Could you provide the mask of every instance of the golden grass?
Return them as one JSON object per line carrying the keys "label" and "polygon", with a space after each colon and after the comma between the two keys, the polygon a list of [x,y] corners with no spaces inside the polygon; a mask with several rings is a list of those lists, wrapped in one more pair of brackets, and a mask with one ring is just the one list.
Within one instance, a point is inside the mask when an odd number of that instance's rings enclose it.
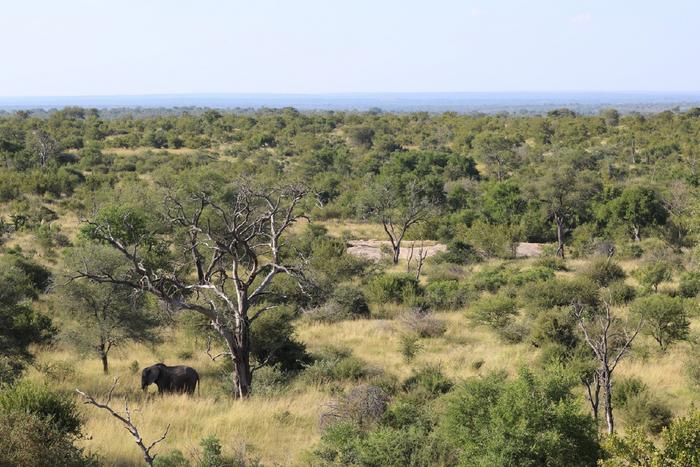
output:
{"label": "golden grass", "polygon": [[[128,400],[136,411],[135,420],[147,442],[160,436],[167,425],[172,425],[167,440],[155,450],[161,453],[177,448],[190,457],[202,438],[211,434],[219,437],[227,453],[242,449],[269,465],[304,465],[307,454],[319,440],[318,421],[324,407],[332,398],[328,387],[305,386],[296,381],[282,393],[270,396],[254,395],[246,401],[232,401],[221,389],[220,364],[212,362],[203,351],[204,345],[179,332],[165,336],[164,343],[155,346],[129,345],[110,356],[111,375],[103,376],[99,360],[93,356],[83,356],[68,348],[38,349],[38,367],[58,362],[72,363],[75,371],[52,377],[33,368],[27,376],[35,381],[46,381],[58,389],[72,393],[76,387],[98,397],[103,397],[116,375],[121,378],[112,404],[117,408]],[[540,353],[528,341],[515,345],[505,344],[489,329],[472,325],[462,311],[435,314],[447,323],[447,331],[443,337],[421,340],[422,348],[411,363],[406,363],[400,351],[401,330],[397,322],[389,319],[356,320],[332,324],[299,322],[296,335],[313,353],[330,346],[347,348],[369,365],[401,380],[426,364],[439,365],[449,377],[459,380],[497,370],[514,374],[519,367],[533,365]],[[622,361],[617,371],[618,377],[637,376],[678,415],[687,412],[692,402],[699,399],[698,391],[691,388],[682,368],[688,355],[689,343],[675,344],[664,355],[650,338],[641,335],[629,357]],[[79,442],[85,448],[100,455],[108,466],[141,465],[142,459],[129,434],[107,413],[91,406],[81,406],[86,420],[84,430],[88,438]],[[180,396],[158,397],[151,392],[144,397],[139,388],[139,373],[130,369],[135,360],[139,368],[160,361],[170,364],[187,364],[197,369],[202,377],[201,395],[192,397]],[[349,230],[358,237],[379,238],[377,224],[344,224],[324,222],[333,236]],[[587,262],[582,260],[568,260],[569,271],[557,275],[570,276],[585,269]],[[622,266],[629,273],[639,266],[637,261],[623,261]],[[77,226],[77,219],[62,218],[71,233]],[[693,334],[700,332],[700,317],[692,320]],[[16,234],[13,241],[23,245],[32,241]],[[523,258],[516,263],[524,267],[536,260]],[[387,317],[400,310],[396,307],[387,307]],[[393,271],[406,271],[403,260]],[[619,428],[624,432],[624,421],[619,419]],[[579,388],[584,411],[583,388]],[[486,265],[481,264],[471,268],[476,271]],[[491,260],[486,266],[497,264]]]}

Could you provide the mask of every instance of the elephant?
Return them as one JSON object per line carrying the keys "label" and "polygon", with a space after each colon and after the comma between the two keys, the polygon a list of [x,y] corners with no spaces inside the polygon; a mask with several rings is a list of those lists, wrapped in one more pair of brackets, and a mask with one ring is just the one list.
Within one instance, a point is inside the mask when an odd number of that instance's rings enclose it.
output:
{"label": "elephant", "polygon": [[167,366],[163,363],[159,363],[146,368],[142,371],[141,384],[142,390],[146,390],[149,385],[155,383],[160,394],[175,392],[186,392],[193,395],[196,386],[199,394],[199,376],[196,370],[190,367],[182,365],[172,366]]}

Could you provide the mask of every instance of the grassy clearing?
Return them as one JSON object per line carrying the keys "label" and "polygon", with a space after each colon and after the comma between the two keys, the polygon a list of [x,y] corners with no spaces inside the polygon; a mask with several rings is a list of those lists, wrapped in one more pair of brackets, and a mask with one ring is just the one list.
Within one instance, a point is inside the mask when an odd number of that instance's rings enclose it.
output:
{"label": "grassy clearing", "polygon": [[[37,366],[28,373],[29,378],[47,383],[68,393],[78,388],[97,397],[104,397],[115,376],[121,378],[112,405],[121,408],[126,401],[136,411],[135,420],[146,441],[158,438],[167,425],[171,424],[170,433],[157,452],[177,448],[189,456],[198,446],[199,440],[208,435],[220,437],[226,453],[243,450],[269,465],[304,465],[307,454],[320,438],[318,423],[325,406],[334,399],[334,392],[345,387],[346,383],[324,386],[306,385],[299,379],[283,390],[269,395],[254,395],[246,401],[233,401],[225,393],[220,363],[212,362],[204,353],[205,343],[174,331],[167,335],[162,344],[154,346],[131,345],[113,352],[110,359],[111,375],[102,375],[100,362],[95,356],[83,355],[60,345],[50,349],[37,349]],[[394,377],[400,382],[422,365],[439,365],[445,374],[456,380],[479,376],[491,371],[504,370],[512,375],[519,367],[533,365],[541,354],[527,339],[521,344],[505,344],[488,328],[473,325],[465,316],[464,309],[454,312],[436,313],[436,317],[446,322],[447,330],[441,337],[420,340],[420,350],[409,364],[400,351],[401,326],[393,319],[376,319],[349,321],[333,324],[298,322],[296,330],[297,336],[313,354],[330,347],[349,349],[369,367]],[[690,385],[683,368],[691,344],[681,343],[673,346],[664,355],[650,338],[641,335],[630,355],[617,369],[619,377],[637,376],[678,415],[684,414],[700,396]],[[86,438],[80,444],[103,458],[108,466],[141,465],[141,457],[128,433],[108,414],[90,406],[83,406]],[[158,397],[152,388],[147,395],[140,391],[140,368],[160,361],[170,364],[187,364],[197,369],[202,377],[201,395],[192,397],[180,396]],[[375,316],[391,317],[403,310],[399,305],[374,306]],[[588,262],[581,260],[569,260],[568,270],[557,275],[568,277],[584,270]],[[370,234],[380,226],[357,224],[350,227],[355,234]],[[502,263],[493,261],[466,268],[465,274]],[[637,261],[626,261],[621,264],[628,273],[639,267]],[[692,327],[693,335],[700,333],[700,317],[694,317]],[[524,259],[513,262],[524,269],[537,259]],[[333,234],[339,234],[340,224],[326,225]],[[406,271],[403,260],[393,271]],[[624,421],[619,420],[618,429],[625,431]],[[427,264],[424,272],[429,273],[434,266]],[[580,387],[582,407],[587,410]],[[629,283],[635,283],[634,277],[627,277]]]}

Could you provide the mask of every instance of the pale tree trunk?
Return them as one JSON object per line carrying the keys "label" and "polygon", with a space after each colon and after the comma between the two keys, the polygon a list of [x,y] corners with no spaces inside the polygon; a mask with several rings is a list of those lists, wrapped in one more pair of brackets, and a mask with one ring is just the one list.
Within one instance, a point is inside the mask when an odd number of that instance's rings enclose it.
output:
{"label": "pale tree trunk", "polygon": [[557,250],[556,255],[562,259],[565,259],[564,246],[564,229],[563,220],[560,216],[555,216],[555,220],[557,229],[557,236],[558,246]]}
{"label": "pale tree trunk", "polygon": [[604,369],[602,374],[604,394],[604,400],[605,404],[604,406],[606,423],[607,425],[608,434],[612,434],[614,431],[614,420],[613,416],[612,393],[612,386],[611,373],[608,369]]}
{"label": "pale tree trunk", "polygon": [[223,326],[215,324],[215,327],[226,343],[233,366],[232,372],[233,396],[236,398],[245,398],[250,395],[252,384],[252,369],[250,363],[250,342],[249,319],[246,317],[241,319],[237,319],[237,323],[233,331]]}
{"label": "pale tree trunk", "polygon": [[636,242],[640,242],[641,238],[640,237],[640,229],[638,226],[634,225],[633,225],[632,229],[633,231],[634,241]]}

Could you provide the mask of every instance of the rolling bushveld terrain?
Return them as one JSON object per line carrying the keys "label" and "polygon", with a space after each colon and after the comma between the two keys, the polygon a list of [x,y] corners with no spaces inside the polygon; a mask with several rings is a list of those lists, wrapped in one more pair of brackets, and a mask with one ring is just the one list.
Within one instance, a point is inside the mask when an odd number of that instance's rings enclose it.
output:
{"label": "rolling bushveld terrain", "polygon": [[[104,116],[99,110],[71,107],[49,112],[20,111],[0,117],[0,446],[6,465],[109,465],[205,466],[304,465],[420,466],[437,465],[700,466],[700,307],[700,109],[622,114],[612,108],[587,116],[562,107],[541,115],[465,115],[454,113],[302,112],[289,108],[251,112],[218,111]],[[192,395],[168,367],[151,379],[146,368],[159,363],[192,367],[200,377]]]}

